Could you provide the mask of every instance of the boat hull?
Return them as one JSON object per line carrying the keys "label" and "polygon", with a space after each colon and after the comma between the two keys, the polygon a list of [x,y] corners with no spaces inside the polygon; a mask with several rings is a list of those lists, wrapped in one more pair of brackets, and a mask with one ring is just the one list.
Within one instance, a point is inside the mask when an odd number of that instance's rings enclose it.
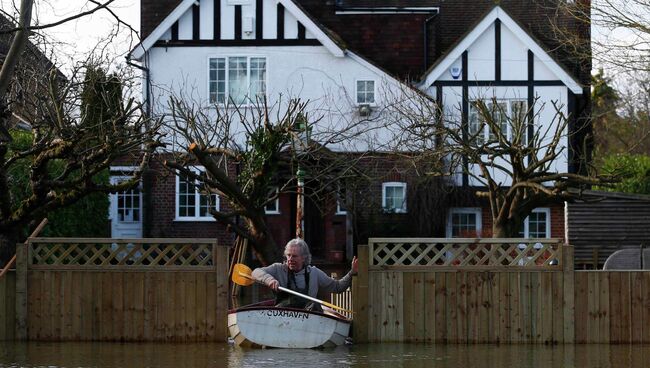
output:
{"label": "boat hull", "polygon": [[349,333],[350,321],[344,318],[329,315],[322,313],[290,308],[272,307],[245,307],[230,312],[228,316],[228,327],[231,336],[238,346],[251,347],[300,348],[332,347],[344,344]]}

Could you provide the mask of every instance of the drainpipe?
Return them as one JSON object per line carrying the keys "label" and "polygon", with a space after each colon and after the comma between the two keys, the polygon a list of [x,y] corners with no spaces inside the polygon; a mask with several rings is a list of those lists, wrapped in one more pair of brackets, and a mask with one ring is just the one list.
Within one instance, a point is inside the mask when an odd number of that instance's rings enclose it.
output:
{"label": "drainpipe", "polygon": [[427,71],[428,65],[428,26],[430,22],[431,21],[438,15],[438,11],[436,13],[426,19],[425,19],[423,27],[423,33],[424,39],[423,44],[424,42],[423,48],[424,46],[423,69],[423,73]]}
{"label": "drainpipe", "polygon": [[[152,224],[153,220],[152,199],[152,192],[153,172],[148,165],[141,174],[142,186],[142,201],[143,205],[142,212],[142,234],[144,238],[152,237]],[[145,99],[144,103],[145,111],[145,118],[151,118],[150,79],[150,72],[147,67],[136,64],[127,56],[126,58],[127,64],[143,71],[145,80],[143,84]],[[146,62],[148,55],[145,53],[145,66]],[[147,128],[149,127],[148,121],[146,124]]]}

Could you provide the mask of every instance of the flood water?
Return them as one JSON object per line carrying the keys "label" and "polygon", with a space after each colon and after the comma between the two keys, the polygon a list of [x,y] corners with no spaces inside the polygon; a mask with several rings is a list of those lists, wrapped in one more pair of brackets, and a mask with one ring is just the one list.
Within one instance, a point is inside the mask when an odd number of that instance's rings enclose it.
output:
{"label": "flood water", "polygon": [[531,345],[451,345],[397,344],[365,344],[339,347],[335,349],[315,350],[284,350],[280,349],[246,350],[227,344],[188,344],[84,343],[6,342],[0,341],[0,367],[162,367],[282,367],[445,367],[517,367],[521,368],[594,367],[603,368],[634,367],[650,367],[650,345],[559,345],[553,346]]}

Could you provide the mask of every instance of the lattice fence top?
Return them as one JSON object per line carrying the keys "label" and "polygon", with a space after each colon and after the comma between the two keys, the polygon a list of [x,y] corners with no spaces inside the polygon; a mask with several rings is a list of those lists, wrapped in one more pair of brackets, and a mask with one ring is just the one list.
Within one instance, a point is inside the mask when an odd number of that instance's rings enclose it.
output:
{"label": "lattice fence top", "polygon": [[213,255],[216,242],[210,239],[83,239],[37,238],[29,241],[30,248],[30,265],[60,267],[72,266],[99,267],[143,267],[147,268],[170,267],[213,267]]}
{"label": "lattice fence top", "polygon": [[561,269],[562,265],[561,257],[562,253],[561,241],[557,239],[460,239],[434,238],[426,239],[371,238],[369,242],[370,252],[370,266],[411,266],[483,267],[524,267],[529,268],[540,267]]}

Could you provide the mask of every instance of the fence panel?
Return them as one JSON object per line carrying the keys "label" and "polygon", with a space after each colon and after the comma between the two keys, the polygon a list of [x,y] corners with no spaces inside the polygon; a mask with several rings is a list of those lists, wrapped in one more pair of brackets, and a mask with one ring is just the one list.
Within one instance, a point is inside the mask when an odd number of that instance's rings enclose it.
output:
{"label": "fence panel", "polygon": [[95,341],[172,341],[181,342],[204,341],[226,341],[227,335],[228,248],[218,246],[213,239],[133,239],[127,240],[105,239],[34,238],[29,240],[19,264],[25,264],[25,318],[24,339],[62,341],[70,340]]}
{"label": "fence panel", "polygon": [[[368,319],[366,331],[368,341],[422,341],[444,343],[492,343],[496,342],[553,343],[565,341],[565,304],[571,305],[571,300],[567,300],[564,274],[565,262],[573,265],[570,252],[566,252],[559,240],[497,239],[381,239],[369,239],[369,247],[360,247],[360,255],[368,251],[367,291]],[[355,295],[355,302],[366,302]],[[364,276],[360,275],[360,283],[366,282]]]}
{"label": "fence panel", "polygon": [[16,302],[15,295],[16,277],[15,272],[9,271],[0,278],[0,340],[14,340],[15,324],[15,306]]}

